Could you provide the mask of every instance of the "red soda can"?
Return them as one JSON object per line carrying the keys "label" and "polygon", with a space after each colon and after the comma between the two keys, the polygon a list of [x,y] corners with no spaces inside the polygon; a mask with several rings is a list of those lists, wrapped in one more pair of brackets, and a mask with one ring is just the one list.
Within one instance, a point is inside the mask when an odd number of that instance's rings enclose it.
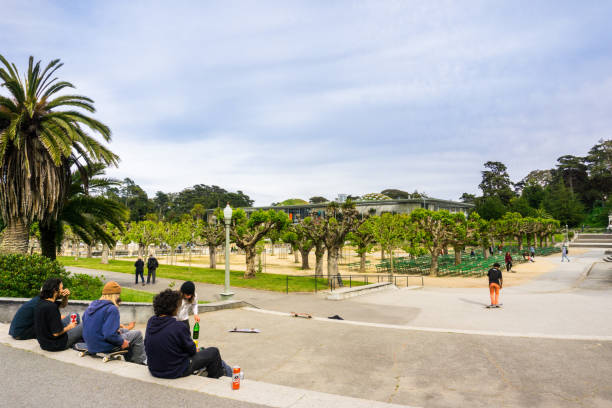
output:
{"label": "red soda can", "polygon": [[76,323],[77,322],[76,318],[77,320],[77,315],[76,313],[72,313],[70,316],[71,320],[72,323]]}
{"label": "red soda can", "polygon": [[239,366],[235,366],[233,367],[232,384],[232,388],[233,390],[237,390],[240,388],[241,370]]}

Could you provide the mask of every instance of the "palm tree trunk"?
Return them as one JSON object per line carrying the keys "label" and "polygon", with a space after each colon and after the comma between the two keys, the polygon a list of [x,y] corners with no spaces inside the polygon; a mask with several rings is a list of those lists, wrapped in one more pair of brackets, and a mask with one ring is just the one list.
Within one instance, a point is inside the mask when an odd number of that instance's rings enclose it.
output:
{"label": "palm tree trunk", "polygon": [[55,261],[56,257],[56,242],[57,224],[53,223],[51,224],[53,225],[47,226],[40,224],[39,225],[40,236],[41,254],[46,257]]}
{"label": "palm tree trunk", "polygon": [[17,253],[26,254],[28,250],[29,240],[29,226],[24,221],[17,219],[13,220],[10,220],[7,226],[3,232],[3,237],[0,246],[0,253]]}

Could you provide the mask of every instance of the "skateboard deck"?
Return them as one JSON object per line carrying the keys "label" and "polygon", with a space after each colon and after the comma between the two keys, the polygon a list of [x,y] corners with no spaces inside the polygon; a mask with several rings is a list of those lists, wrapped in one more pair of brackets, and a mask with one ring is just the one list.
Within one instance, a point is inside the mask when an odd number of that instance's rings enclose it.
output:
{"label": "skateboard deck", "polygon": [[501,308],[499,307],[503,306],[503,304],[499,304],[496,306],[487,305],[486,308]]}
{"label": "skateboard deck", "polygon": [[229,330],[229,332],[244,333],[260,333],[260,331],[261,330],[252,328],[248,329],[238,329],[237,327],[233,328],[235,329]]}
{"label": "skateboard deck", "polygon": [[116,360],[125,359],[125,354],[127,354],[129,350],[125,349],[116,348],[109,352],[93,353],[89,352],[86,343],[77,343],[74,347],[80,354],[80,358],[88,355],[93,357],[102,358],[103,362],[105,363],[109,361]]}
{"label": "skateboard deck", "polygon": [[297,317],[309,319],[313,316],[307,313],[303,313],[291,312],[291,316],[293,317]]}

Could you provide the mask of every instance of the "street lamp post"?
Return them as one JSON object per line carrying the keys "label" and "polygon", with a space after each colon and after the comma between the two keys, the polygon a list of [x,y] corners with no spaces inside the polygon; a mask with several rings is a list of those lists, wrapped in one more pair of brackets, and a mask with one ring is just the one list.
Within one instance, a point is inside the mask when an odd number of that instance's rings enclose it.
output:
{"label": "street lamp post", "polygon": [[225,231],[226,235],[225,244],[225,283],[224,292],[220,294],[222,300],[228,300],[232,298],[234,294],[233,292],[230,292],[230,275],[229,270],[230,248],[230,241],[229,236],[230,226],[232,214],[232,209],[228,203],[225,208],[223,212],[225,224]]}

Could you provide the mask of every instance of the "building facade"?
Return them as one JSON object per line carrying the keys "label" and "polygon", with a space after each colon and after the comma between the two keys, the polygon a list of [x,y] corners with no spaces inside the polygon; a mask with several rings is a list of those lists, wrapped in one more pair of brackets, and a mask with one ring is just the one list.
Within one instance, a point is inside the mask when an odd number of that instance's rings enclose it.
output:
{"label": "building facade", "polygon": [[[461,212],[467,216],[469,211],[475,206],[467,203],[431,198],[420,198],[418,199],[394,199],[371,201],[359,201],[355,202],[355,207],[358,212],[363,215],[380,215],[384,213],[401,214],[408,214],[418,208],[424,208],[435,211],[440,210],[447,210],[452,213]],[[290,219],[294,222],[298,222],[303,219],[311,215],[324,216],[327,207],[329,203],[320,203],[318,204],[312,204],[281,206],[243,207],[242,209],[246,212],[247,216],[251,213],[258,210],[267,210],[271,209],[283,211],[288,214]],[[208,212],[208,220],[214,219],[213,211],[211,208]]]}

